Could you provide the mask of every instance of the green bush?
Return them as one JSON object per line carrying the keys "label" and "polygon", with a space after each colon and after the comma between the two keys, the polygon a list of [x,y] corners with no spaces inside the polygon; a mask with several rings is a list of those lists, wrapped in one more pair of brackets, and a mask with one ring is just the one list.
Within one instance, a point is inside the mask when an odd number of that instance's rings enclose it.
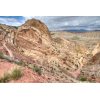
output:
{"label": "green bush", "polygon": [[80,81],[87,81],[87,78],[86,77],[82,77],[81,76]]}
{"label": "green bush", "polygon": [[15,80],[19,79],[22,75],[22,74],[21,70],[16,68],[16,69],[13,70],[11,74],[11,78],[14,80]]}

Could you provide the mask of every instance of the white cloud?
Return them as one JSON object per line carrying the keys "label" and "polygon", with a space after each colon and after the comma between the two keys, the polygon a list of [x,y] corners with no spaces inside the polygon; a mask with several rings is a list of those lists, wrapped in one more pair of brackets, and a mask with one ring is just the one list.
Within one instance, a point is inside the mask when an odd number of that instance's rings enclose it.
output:
{"label": "white cloud", "polygon": [[29,19],[31,19],[36,16],[23,16],[25,20],[25,21]]}
{"label": "white cloud", "polygon": [[19,21],[15,18],[0,18],[0,23],[10,25],[14,26],[18,26],[22,24],[22,21]]}

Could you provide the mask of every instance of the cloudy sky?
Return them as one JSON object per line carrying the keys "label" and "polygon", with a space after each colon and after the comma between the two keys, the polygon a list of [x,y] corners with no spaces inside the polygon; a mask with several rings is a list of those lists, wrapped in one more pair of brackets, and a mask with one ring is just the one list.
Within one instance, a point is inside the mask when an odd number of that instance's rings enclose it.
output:
{"label": "cloudy sky", "polygon": [[0,23],[10,25],[16,26],[20,26],[22,24],[28,19],[34,18],[39,19],[45,23],[51,31],[58,30],[62,30],[60,31],[65,30],[85,30],[89,31],[94,30],[100,30],[100,16],[83,16],[85,17],[81,16],[0,16]]}

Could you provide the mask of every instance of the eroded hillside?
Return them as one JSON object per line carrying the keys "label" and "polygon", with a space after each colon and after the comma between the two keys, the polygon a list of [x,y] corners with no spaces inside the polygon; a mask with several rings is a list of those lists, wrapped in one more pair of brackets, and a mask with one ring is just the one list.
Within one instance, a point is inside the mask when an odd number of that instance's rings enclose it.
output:
{"label": "eroded hillside", "polygon": [[[100,50],[97,50],[97,51],[93,56],[92,52],[90,52],[89,48],[82,43],[81,44],[76,41],[72,41],[71,39],[67,39],[63,37],[52,37],[47,26],[43,23],[41,21],[34,19],[33,19],[26,21],[24,24],[19,27],[18,28],[18,29],[12,26],[2,25],[0,25],[0,72],[4,74],[0,74],[1,79],[3,79],[5,77],[5,73],[10,73],[8,72],[12,73],[12,69],[16,68],[14,67],[20,68],[21,72],[22,72],[22,76],[21,76],[17,79],[12,78],[12,74],[10,75],[10,79],[8,76],[7,79],[9,79],[5,82],[81,82],[81,79],[80,81],[79,76],[81,75],[81,71],[85,68],[83,67],[89,65],[89,63],[96,55],[96,54],[100,52]],[[98,64],[100,64],[100,61],[99,58],[95,61],[99,62]],[[17,74],[13,74],[16,76],[17,76],[19,75],[19,71]],[[100,47],[96,47],[94,48],[98,48]],[[93,51],[94,53],[95,51],[95,50]],[[85,80],[88,81],[90,80]]]}

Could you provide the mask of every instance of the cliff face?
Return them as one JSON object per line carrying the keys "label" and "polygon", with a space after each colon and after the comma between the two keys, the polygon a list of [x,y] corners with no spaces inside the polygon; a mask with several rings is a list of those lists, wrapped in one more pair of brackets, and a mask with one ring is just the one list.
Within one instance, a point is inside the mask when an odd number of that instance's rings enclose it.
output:
{"label": "cliff face", "polygon": [[63,38],[52,38],[50,33],[46,25],[40,21],[35,19],[32,19],[27,21],[17,29],[13,27],[5,26],[6,27],[2,29],[2,27],[0,28],[3,32],[0,33],[0,39],[2,42],[1,46],[5,47],[3,49],[3,51],[9,52],[8,53],[13,59],[14,60],[20,60],[24,62],[28,65],[33,64],[37,66],[41,69],[42,73],[42,77],[46,77],[48,80],[48,82],[78,82],[76,79],[80,73],[80,71],[86,62],[88,58],[87,56],[89,52],[88,51],[85,47],[75,42],[70,41]]}

